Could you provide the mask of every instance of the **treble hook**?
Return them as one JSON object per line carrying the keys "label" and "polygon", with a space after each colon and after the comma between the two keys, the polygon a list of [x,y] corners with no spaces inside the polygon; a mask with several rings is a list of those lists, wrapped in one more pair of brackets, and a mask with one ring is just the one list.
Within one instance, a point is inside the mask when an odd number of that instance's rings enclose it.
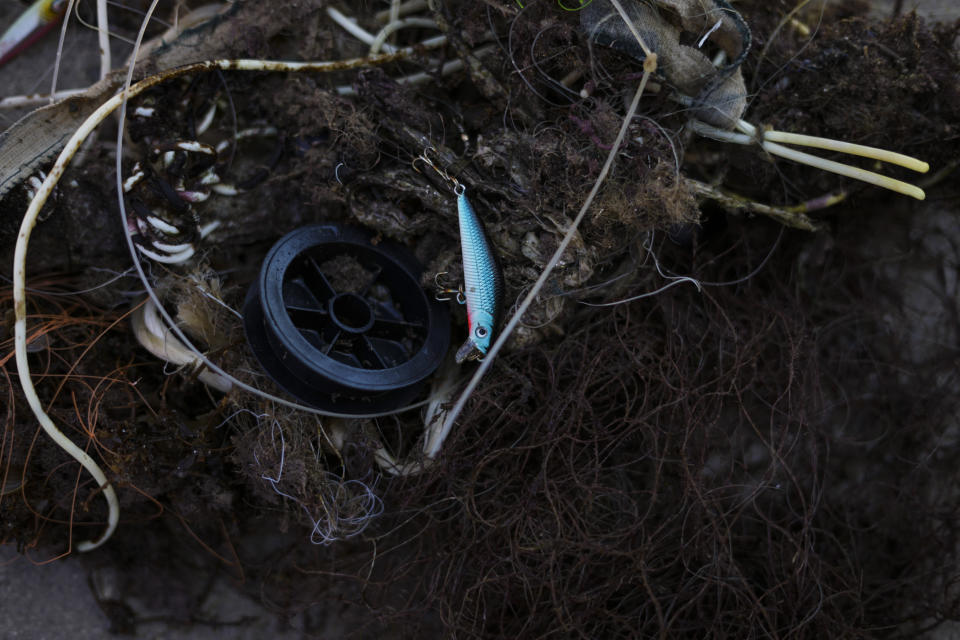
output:
{"label": "treble hook", "polygon": [[439,154],[435,147],[427,147],[420,155],[414,158],[411,164],[415,171],[421,172],[417,165],[417,160],[421,161],[432,169],[446,181],[452,185],[454,192],[458,195],[462,194],[465,189],[462,184],[447,171],[441,168],[428,156],[428,152],[432,152],[437,155]]}
{"label": "treble hook", "polygon": [[457,289],[452,289],[447,287],[441,282],[440,278],[447,273],[446,271],[435,274],[435,299],[438,301],[448,301],[452,299],[449,297],[440,297],[455,293],[455,300],[460,304],[466,304],[466,298],[462,285]]}

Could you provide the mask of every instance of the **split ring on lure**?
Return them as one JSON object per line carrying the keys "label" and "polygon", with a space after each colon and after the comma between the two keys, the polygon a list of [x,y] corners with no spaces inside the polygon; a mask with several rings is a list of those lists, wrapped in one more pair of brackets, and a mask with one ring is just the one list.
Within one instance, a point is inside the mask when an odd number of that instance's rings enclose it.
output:
{"label": "split ring on lure", "polygon": [[457,296],[458,301],[466,304],[468,320],[469,334],[466,340],[456,353],[456,362],[461,363],[466,360],[480,359],[487,353],[499,321],[504,289],[504,278],[491,244],[480,220],[466,196],[466,187],[436,165],[427,155],[426,150],[413,161],[423,161],[453,186],[457,200],[464,278],[462,294]]}

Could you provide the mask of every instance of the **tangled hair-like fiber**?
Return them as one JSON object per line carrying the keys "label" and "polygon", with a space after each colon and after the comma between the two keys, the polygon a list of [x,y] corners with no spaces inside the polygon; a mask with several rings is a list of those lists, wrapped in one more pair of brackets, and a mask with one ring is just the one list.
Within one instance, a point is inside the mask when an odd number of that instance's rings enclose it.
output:
{"label": "tangled hair-like fiber", "polygon": [[[932,238],[950,242],[956,210],[946,209],[942,228],[899,228],[872,209],[869,223],[848,208],[818,237],[785,234],[771,260],[756,268],[776,238],[763,221],[731,221],[725,234],[695,243],[691,251],[651,242],[664,265],[703,280],[703,291],[684,283],[647,298],[602,309],[577,304],[627,299],[665,285],[638,239],[696,219],[702,209],[681,178],[723,178],[723,185],[757,202],[793,203],[835,190],[837,179],[682,134],[687,114],[662,92],[648,100],[563,269],[543,290],[542,318],[527,317],[512,350],[499,357],[445,444],[442,458],[422,476],[382,480],[375,475],[370,430],[391,431],[382,441],[409,451],[422,431],[421,415],[343,427],[345,446],[336,446],[314,418],[269,410],[257,401],[209,396],[186,376],[169,377],[102,313],[45,299],[30,324],[42,327],[30,344],[44,377],[65,382],[43,386],[55,420],[94,445],[124,492],[123,569],[140,562],[117,593],[144,590],[140,603],[175,595],[181,620],[199,612],[197,566],[249,579],[250,592],[290,619],[302,611],[305,629],[317,631],[351,613],[358,636],[381,626],[387,637],[523,638],[744,637],[773,638],[910,637],[960,615],[958,571],[956,332],[916,339],[901,300],[925,287],[924,305],[942,295],[939,327],[957,327],[954,254],[920,251],[926,281],[888,278],[885,268]],[[148,125],[175,141],[194,118],[176,107],[228,87],[238,111],[223,126],[274,124],[290,148],[255,194],[216,202],[232,233],[209,248],[210,269],[241,269],[223,285],[200,273],[215,296],[199,296],[191,279],[170,296],[180,318],[235,371],[263,380],[247,358],[238,322],[214,297],[238,307],[263,243],[281,228],[322,220],[361,223],[383,236],[415,246],[431,262],[426,278],[459,262],[451,194],[426,185],[409,164],[424,140],[454,146],[467,162],[450,166],[473,191],[504,262],[509,300],[524,292],[552,252],[618,131],[624,87],[635,83],[638,66],[613,50],[590,46],[574,17],[551,3],[487,0],[429,13],[453,25],[449,38],[468,44],[491,28],[498,36],[482,65],[421,87],[398,84],[387,69],[357,75],[351,100],[318,80],[216,78],[161,88],[148,96],[171,108]],[[957,112],[955,27],[933,29],[908,16],[878,29],[863,21],[824,20],[819,36],[808,41],[784,29],[766,55],[746,60],[759,88],[749,117],[782,128],[876,144],[901,139],[907,152],[935,146],[941,164],[958,156],[949,133]],[[37,428],[14,411],[11,340],[0,332],[0,368],[7,405],[0,459],[2,542],[44,547],[72,538],[73,507],[101,504],[51,444],[33,438]],[[781,3],[741,2],[755,35],[773,33],[783,14]],[[339,30],[300,19],[316,52],[343,54]],[[87,227],[76,211],[101,212],[107,197],[92,189],[84,208],[69,204],[76,228]],[[173,527],[152,538],[134,524],[163,516]],[[863,249],[894,237],[914,243],[887,253]],[[850,190],[848,203],[869,210],[875,196]],[[89,184],[109,183],[112,170],[87,168]],[[929,200],[956,203],[956,191]]]}
{"label": "tangled hair-like fiber", "polygon": [[[932,390],[922,400],[905,387],[887,397],[862,395],[855,384],[882,390],[894,373],[872,353],[864,317],[849,307],[851,280],[816,284],[827,305],[847,300],[847,316],[821,324],[795,280],[794,254],[738,287],[704,289],[676,287],[647,300],[582,314],[581,327],[555,348],[526,350],[507,355],[463,419],[441,465],[426,477],[394,485],[387,500],[395,515],[378,541],[377,571],[364,564],[365,601],[386,621],[422,626],[436,622],[424,613],[436,612],[447,635],[458,637],[803,637],[816,638],[870,635],[906,624],[932,624],[950,615],[948,558],[955,558],[948,530],[930,526],[927,517],[938,511],[944,523],[956,521],[956,507],[931,487],[936,457],[922,457],[946,445],[909,426],[909,416],[938,397]],[[706,265],[716,277],[731,268]],[[842,385],[845,374],[859,377]],[[922,548],[903,543],[924,540]]]}

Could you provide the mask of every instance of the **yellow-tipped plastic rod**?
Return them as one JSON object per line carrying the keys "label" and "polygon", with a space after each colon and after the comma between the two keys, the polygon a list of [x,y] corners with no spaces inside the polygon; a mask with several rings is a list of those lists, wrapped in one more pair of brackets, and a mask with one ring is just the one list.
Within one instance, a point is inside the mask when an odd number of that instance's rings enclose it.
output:
{"label": "yellow-tipped plastic rod", "polygon": [[765,140],[762,144],[763,148],[770,153],[801,163],[865,182],[881,187],[921,200],[925,199],[925,192],[918,187],[880,174],[850,166],[802,152]]}
{"label": "yellow-tipped plastic rod", "polygon": [[882,149],[825,138],[772,130],[763,132],[763,140],[775,143],[793,144],[803,146],[817,148],[870,158],[904,167],[925,174],[929,169],[928,163],[906,155]]}

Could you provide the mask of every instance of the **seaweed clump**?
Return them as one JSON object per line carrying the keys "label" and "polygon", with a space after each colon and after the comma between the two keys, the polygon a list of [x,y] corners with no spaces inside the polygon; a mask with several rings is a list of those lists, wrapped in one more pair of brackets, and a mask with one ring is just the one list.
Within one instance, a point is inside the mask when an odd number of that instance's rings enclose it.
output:
{"label": "seaweed clump", "polygon": [[[787,25],[777,31],[773,40],[760,42],[746,64],[755,66],[752,71],[754,96],[750,106],[750,119],[777,129],[833,138],[883,148],[896,148],[901,152],[924,158],[936,170],[955,165],[960,146],[956,122],[960,122],[960,95],[956,79],[960,71],[960,62],[955,45],[960,28],[960,20],[949,24],[931,24],[914,12],[880,21],[866,17],[864,8],[842,19],[832,19],[809,9],[802,17],[815,30],[806,36]],[[836,189],[835,181],[826,174],[816,174],[784,162],[773,165],[733,152],[729,157],[728,177],[732,188],[748,194],[778,194],[778,201],[798,201]],[[775,25],[768,16],[759,23]]]}

